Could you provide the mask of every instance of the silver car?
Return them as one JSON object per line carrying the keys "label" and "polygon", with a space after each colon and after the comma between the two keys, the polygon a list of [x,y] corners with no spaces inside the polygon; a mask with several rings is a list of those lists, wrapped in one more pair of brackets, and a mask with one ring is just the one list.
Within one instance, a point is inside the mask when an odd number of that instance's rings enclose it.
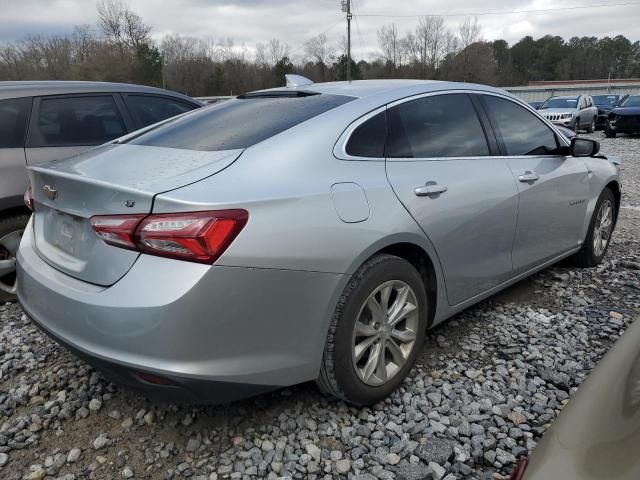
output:
{"label": "silver car", "polygon": [[30,168],[32,216],[18,252],[18,295],[25,312],[55,339],[121,383],[167,397],[212,401],[225,401],[314,379],[322,390],[354,404],[369,404],[385,398],[405,379],[421,348],[426,329],[513,283],[568,256],[584,267],[598,265],[605,255],[620,205],[619,161],[596,155],[599,143],[588,139],[567,139],[533,109],[502,90],[478,85],[428,81],[389,80],[315,84],[298,80],[290,87],[254,92],[191,113],[74,158]]}
{"label": "silver car", "polygon": [[37,165],[51,160],[64,158],[84,151],[138,129],[204,105],[200,102],[175,92],[145,86],[102,82],[54,81],[18,81],[14,82],[0,82],[0,302],[15,299],[15,253],[30,213],[23,204],[23,196],[27,186],[27,165]]}
{"label": "silver car", "polygon": [[585,129],[589,134],[595,131],[599,109],[595,106],[591,97],[587,95],[580,95],[578,96],[559,96],[551,97],[544,102],[538,109],[540,114],[556,125],[572,129],[577,133],[581,129]]}

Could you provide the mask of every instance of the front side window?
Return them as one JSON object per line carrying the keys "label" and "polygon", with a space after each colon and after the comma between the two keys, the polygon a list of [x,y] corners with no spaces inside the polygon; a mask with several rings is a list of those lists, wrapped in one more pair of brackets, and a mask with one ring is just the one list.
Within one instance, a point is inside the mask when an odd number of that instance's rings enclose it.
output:
{"label": "front side window", "polygon": [[0,148],[23,148],[28,121],[32,101],[31,98],[17,98],[17,99],[0,100]]}
{"label": "front side window", "polygon": [[189,114],[161,125],[132,139],[129,143],[133,144],[195,150],[215,151],[247,148],[354,99],[348,96],[325,94],[315,94],[302,96],[266,94],[262,95],[248,95],[196,110]]}
{"label": "front side window", "polygon": [[179,100],[169,97],[130,94],[126,96],[126,101],[129,108],[138,122],[139,127],[144,127],[161,121],[174,116],[193,110],[195,106],[189,104]]}
{"label": "front side window", "polygon": [[33,147],[56,146],[71,146],[98,145],[114,139],[127,133],[126,127],[112,96],[108,95],[96,96],[45,98],[41,100],[37,117],[32,132],[30,132],[28,146]]}
{"label": "front side window", "polygon": [[346,153],[353,156],[375,158],[380,158],[384,157],[384,153],[386,133],[386,110],[377,114],[360,125],[354,130],[350,137],[346,147]]}
{"label": "front side window", "polygon": [[465,94],[442,94],[444,95],[430,96],[402,103],[387,110],[387,133],[386,156],[398,158],[426,158],[451,157],[488,156],[489,152],[487,141],[482,127],[470,98]]}
{"label": "front side window", "polygon": [[554,155],[560,152],[554,133],[543,121],[521,106],[512,101],[494,96],[483,95],[482,100],[502,141],[505,150],[504,154],[512,156],[531,155]]}

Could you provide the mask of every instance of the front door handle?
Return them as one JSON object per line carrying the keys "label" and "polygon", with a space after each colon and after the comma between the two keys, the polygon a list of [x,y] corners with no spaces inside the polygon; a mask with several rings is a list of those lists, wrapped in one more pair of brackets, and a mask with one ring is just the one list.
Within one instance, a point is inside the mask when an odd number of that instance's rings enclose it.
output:
{"label": "front door handle", "polygon": [[521,182],[534,182],[538,180],[539,179],[539,175],[530,171],[527,171],[523,174],[518,176],[518,180]]}
{"label": "front door handle", "polygon": [[429,184],[415,188],[414,192],[416,196],[428,196],[435,195],[443,193],[447,191],[447,187],[443,185],[440,185],[433,183]]}

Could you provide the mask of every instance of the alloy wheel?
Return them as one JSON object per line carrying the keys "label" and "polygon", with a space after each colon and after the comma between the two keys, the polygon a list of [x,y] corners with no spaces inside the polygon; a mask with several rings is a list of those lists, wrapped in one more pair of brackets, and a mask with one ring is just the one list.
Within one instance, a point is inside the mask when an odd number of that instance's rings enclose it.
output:
{"label": "alloy wheel", "polygon": [[396,375],[406,363],[414,347],[417,338],[420,314],[415,293],[407,283],[399,280],[391,280],[380,285],[371,293],[362,306],[356,321],[353,336],[352,361],[358,377],[366,384],[372,386],[383,385]]}
{"label": "alloy wheel", "polygon": [[16,255],[22,235],[24,230],[17,230],[6,235],[0,238],[0,291],[13,295],[17,292],[17,281],[15,273],[16,269]]}
{"label": "alloy wheel", "polygon": [[613,206],[610,200],[605,200],[602,204],[598,212],[594,226],[593,241],[593,247],[594,253],[598,258],[603,254],[609,242],[613,225]]}

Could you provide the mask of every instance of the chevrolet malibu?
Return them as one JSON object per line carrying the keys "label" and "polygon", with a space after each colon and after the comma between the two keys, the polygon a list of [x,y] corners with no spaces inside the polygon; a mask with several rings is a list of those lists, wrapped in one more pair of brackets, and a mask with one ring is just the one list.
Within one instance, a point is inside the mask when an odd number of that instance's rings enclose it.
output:
{"label": "chevrolet malibu", "polygon": [[286,87],[251,93],[185,115],[78,156],[29,168],[31,188],[24,198],[34,211],[18,251],[18,297],[26,313],[49,335],[119,383],[171,398],[223,402],[314,379],[323,391],[359,406],[380,401],[402,383],[419,355],[426,330],[476,302],[567,256],[584,268],[598,265],[606,254],[620,203],[619,160],[598,156],[598,143],[581,137],[568,140],[532,108],[502,90],[478,85],[428,81],[367,81],[317,84],[293,75]]}

